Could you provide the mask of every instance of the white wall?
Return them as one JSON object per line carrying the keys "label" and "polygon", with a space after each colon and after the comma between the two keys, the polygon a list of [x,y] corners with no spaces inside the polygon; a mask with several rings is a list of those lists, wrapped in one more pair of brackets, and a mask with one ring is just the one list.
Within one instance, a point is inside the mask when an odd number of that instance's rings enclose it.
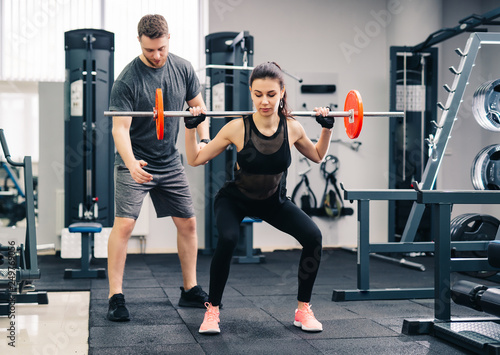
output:
{"label": "white wall", "polygon": [[[254,64],[273,59],[292,74],[321,72],[334,74],[338,78],[337,89],[339,109],[343,104],[343,98],[350,89],[357,89],[362,93],[365,111],[386,111],[389,106],[389,46],[394,45],[414,45],[421,42],[432,32],[446,26],[453,27],[463,18],[473,13],[482,14],[498,6],[498,1],[486,0],[472,2],[465,0],[361,0],[343,1],[321,0],[277,0],[273,1],[255,0],[214,0],[209,2],[209,32],[232,31],[239,32],[247,29],[255,40]],[[499,48],[483,46],[473,74],[481,73],[471,78],[468,96],[464,99],[448,150],[440,171],[438,187],[450,189],[471,189],[470,168],[472,160],[480,149],[488,144],[499,143],[499,135],[482,129],[475,121],[470,112],[472,93],[481,82],[499,77],[499,68],[496,64]],[[362,144],[357,153],[340,144],[332,144],[330,153],[339,157],[341,164],[337,177],[347,188],[358,189],[387,188],[389,118],[367,118],[359,140]],[[147,252],[176,251],[176,229],[170,218],[157,219],[153,208],[149,206]],[[332,221],[314,217],[323,232],[326,246],[356,245],[356,215]],[[204,168],[186,167],[192,190],[198,221],[199,247],[204,247]],[[264,224],[256,224],[254,230],[254,245],[263,249],[286,248],[299,246],[293,239]],[[447,68],[452,65],[457,66],[460,60],[453,50],[458,47],[463,48],[469,35],[464,34],[440,44],[440,84],[451,83],[453,79]],[[63,149],[56,151],[57,143],[53,140],[47,141],[48,123],[57,127],[56,132],[63,129],[57,107],[54,118],[57,122],[40,119],[40,159],[62,159]],[[53,230],[54,217],[48,212],[56,207],[51,205],[51,193],[40,190],[40,203],[48,203],[45,212],[40,211],[39,243],[56,242],[58,237]],[[372,203],[371,218],[371,241],[385,241],[387,237],[387,202]],[[292,79],[287,77],[287,88],[292,109],[302,110],[297,94],[298,84]],[[305,167],[298,163],[298,156],[294,154],[294,162],[289,172],[289,195],[297,182],[297,173]],[[324,181],[319,174],[319,166],[314,166],[310,175],[314,184],[313,188],[317,197],[321,197]],[[58,185],[48,165],[40,171],[40,185],[49,180],[51,184]],[[333,139],[347,140],[341,120],[337,120]],[[311,137],[316,137],[320,129],[313,123],[302,121]],[[495,210],[499,206],[476,206],[478,211],[499,216]],[[469,212],[469,207],[456,205],[453,214]],[[183,150],[183,128],[180,129],[178,147]],[[137,251],[138,247],[133,240],[130,251]],[[440,100],[445,102],[444,89],[440,94]],[[347,201],[347,206],[356,207]]]}
{"label": "white wall", "polygon": [[34,162],[38,162],[38,135],[39,123],[37,119],[39,101],[38,96],[37,82],[22,82],[0,81],[0,128],[3,128],[11,155],[12,159],[16,161],[22,161],[24,156],[31,156]]}
{"label": "white wall", "polygon": [[[356,89],[361,92],[365,111],[387,111],[389,106],[389,45],[413,45],[423,41],[428,34],[441,28],[441,1],[380,0],[328,1],[324,0],[304,1],[228,0],[210,2],[209,32],[248,30],[254,37],[255,44],[254,65],[269,60],[275,60],[286,70],[292,73],[315,72],[330,72],[338,74],[337,90],[339,97],[339,108],[343,108],[344,97],[350,89]],[[340,144],[333,144],[328,152],[339,157],[341,165],[337,177],[347,188],[358,189],[387,188],[389,118],[366,118],[362,132],[358,140],[363,143],[357,153]],[[356,245],[357,222],[355,215],[334,221],[322,218],[314,217],[323,232],[325,246]],[[290,247],[297,245],[293,239],[264,224],[254,227],[254,244],[261,248]],[[371,210],[371,241],[387,241],[387,202],[373,202]],[[292,108],[300,110],[301,103],[296,101],[296,81],[286,78]],[[288,189],[290,194],[297,181],[297,171],[302,171],[304,167],[297,167],[297,155],[289,172]],[[321,197],[324,181],[319,174],[319,167],[314,167],[317,177],[312,176],[317,196]],[[337,120],[333,138],[347,140],[341,120]],[[317,137],[319,128],[314,124],[303,124],[311,138]]]}

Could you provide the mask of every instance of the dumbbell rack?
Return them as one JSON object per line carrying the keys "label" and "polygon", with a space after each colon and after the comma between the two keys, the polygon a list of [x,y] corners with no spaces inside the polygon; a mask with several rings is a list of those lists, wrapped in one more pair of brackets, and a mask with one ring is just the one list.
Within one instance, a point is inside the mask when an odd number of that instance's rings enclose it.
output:
{"label": "dumbbell rack", "polygon": [[[436,125],[437,129],[434,136],[429,137],[428,141],[429,147],[430,157],[427,162],[419,187],[423,190],[433,190],[439,170],[457,115],[477,55],[482,44],[500,44],[500,33],[486,33],[482,32],[471,34],[463,51],[457,49],[456,52],[461,58],[458,69],[450,66],[450,71],[456,76],[451,87],[445,85],[445,89],[449,92],[448,98],[445,105],[439,103],[438,106],[443,110],[440,120]],[[414,202],[411,209],[401,240],[402,243],[414,242],[417,231],[424,212],[425,206]]]}

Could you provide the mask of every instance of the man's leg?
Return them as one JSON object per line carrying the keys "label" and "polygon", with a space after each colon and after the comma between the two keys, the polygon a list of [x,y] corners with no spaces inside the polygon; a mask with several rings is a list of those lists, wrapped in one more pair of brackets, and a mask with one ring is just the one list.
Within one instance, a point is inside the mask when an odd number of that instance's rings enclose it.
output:
{"label": "man's leg", "polygon": [[130,218],[116,217],[108,241],[108,269],[109,291],[109,299],[115,294],[123,293],[122,287],[124,270],[127,253],[127,249],[128,241],[135,225],[135,220]]}
{"label": "man's leg", "polygon": [[183,277],[183,285],[185,290],[189,290],[193,287],[197,285],[196,271],[198,248],[198,243],[196,229],[196,217],[186,218],[172,217],[174,223],[177,229],[177,240],[178,254],[181,265]]}
{"label": "man's leg", "polygon": [[183,286],[181,289],[181,296],[179,300],[179,306],[205,308],[205,305],[208,301],[208,294],[197,284],[196,271],[198,247],[196,228],[196,217],[186,218],[173,217],[173,220],[177,228],[177,237],[178,253],[181,265],[183,277]]}
{"label": "man's leg", "polygon": [[135,224],[135,220],[130,218],[115,217],[114,224],[108,240],[108,269],[109,291],[109,305],[107,319],[111,321],[128,321],[130,318],[128,310],[125,305],[125,300],[122,287],[125,264],[127,253],[127,248],[128,242]]}

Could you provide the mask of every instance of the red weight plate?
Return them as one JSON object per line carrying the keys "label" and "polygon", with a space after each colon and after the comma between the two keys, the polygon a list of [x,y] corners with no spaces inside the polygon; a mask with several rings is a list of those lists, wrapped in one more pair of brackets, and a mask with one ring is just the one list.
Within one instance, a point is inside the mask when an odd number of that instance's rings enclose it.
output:
{"label": "red weight plate", "polygon": [[344,123],[347,134],[349,138],[353,139],[357,138],[360,134],[363,124],[363,106],[362,99],[360,93],[356,90],[351,90],[347,95],[345,102],[344,111],[348,111],[353,110],[354,114],[352,118],[348,117],[344,117]]}
{"label": "red weight plate", "polygon": [[157,136],[158,140],[162,140],[164,136],[164,111],[163,100],[162,89],[157,87],[155,99],[154,117],[156,122],[156,126]]}

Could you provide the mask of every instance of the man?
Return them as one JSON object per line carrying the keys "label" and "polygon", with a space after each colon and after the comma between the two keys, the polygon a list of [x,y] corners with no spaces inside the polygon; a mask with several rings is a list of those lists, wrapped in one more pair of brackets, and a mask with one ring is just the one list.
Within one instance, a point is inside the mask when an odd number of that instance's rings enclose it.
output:
{"label": "man", "polygon": [[[112,321],[129,321],[129,313],[126,307],[122,287],[128,242],[141,208],[145,195],[149,192],[158,217],[171,216],[177,229],[177,247],[183,275],[183,285],[179,302],[179,306],[198,307],[203,308],[208,296],[196,282],[197,245],[196,222],[192,200],[184,170],[176,146],[179,124],[179,118],[165,118],[164,131],[164,140],[158,140],[156,136],[156,125],[153,119],[118,116],[113,118],[113,127],[112,132],[117,152],[115,160],[116,175],[115,180],[115,219],[108,243],[109,306],[107,318]],[[113,85],[110,101],[110,111],[151,111],[155,105],[155,93],[157,88],[161,88],[163,92],[164,109],[168,111],[182,111],[185,101],[191,107],[190,111],[197,115],[206,110],[200,91],[200,85],[191,64],[187,61],[169,52],[169,39],[168,24],[162,15],[145,15],[138,24],[138,39],[143,53],[125,67]],[[207,122],[203,122],[197,129],[203,145],[208,142],[209,134]]]}

